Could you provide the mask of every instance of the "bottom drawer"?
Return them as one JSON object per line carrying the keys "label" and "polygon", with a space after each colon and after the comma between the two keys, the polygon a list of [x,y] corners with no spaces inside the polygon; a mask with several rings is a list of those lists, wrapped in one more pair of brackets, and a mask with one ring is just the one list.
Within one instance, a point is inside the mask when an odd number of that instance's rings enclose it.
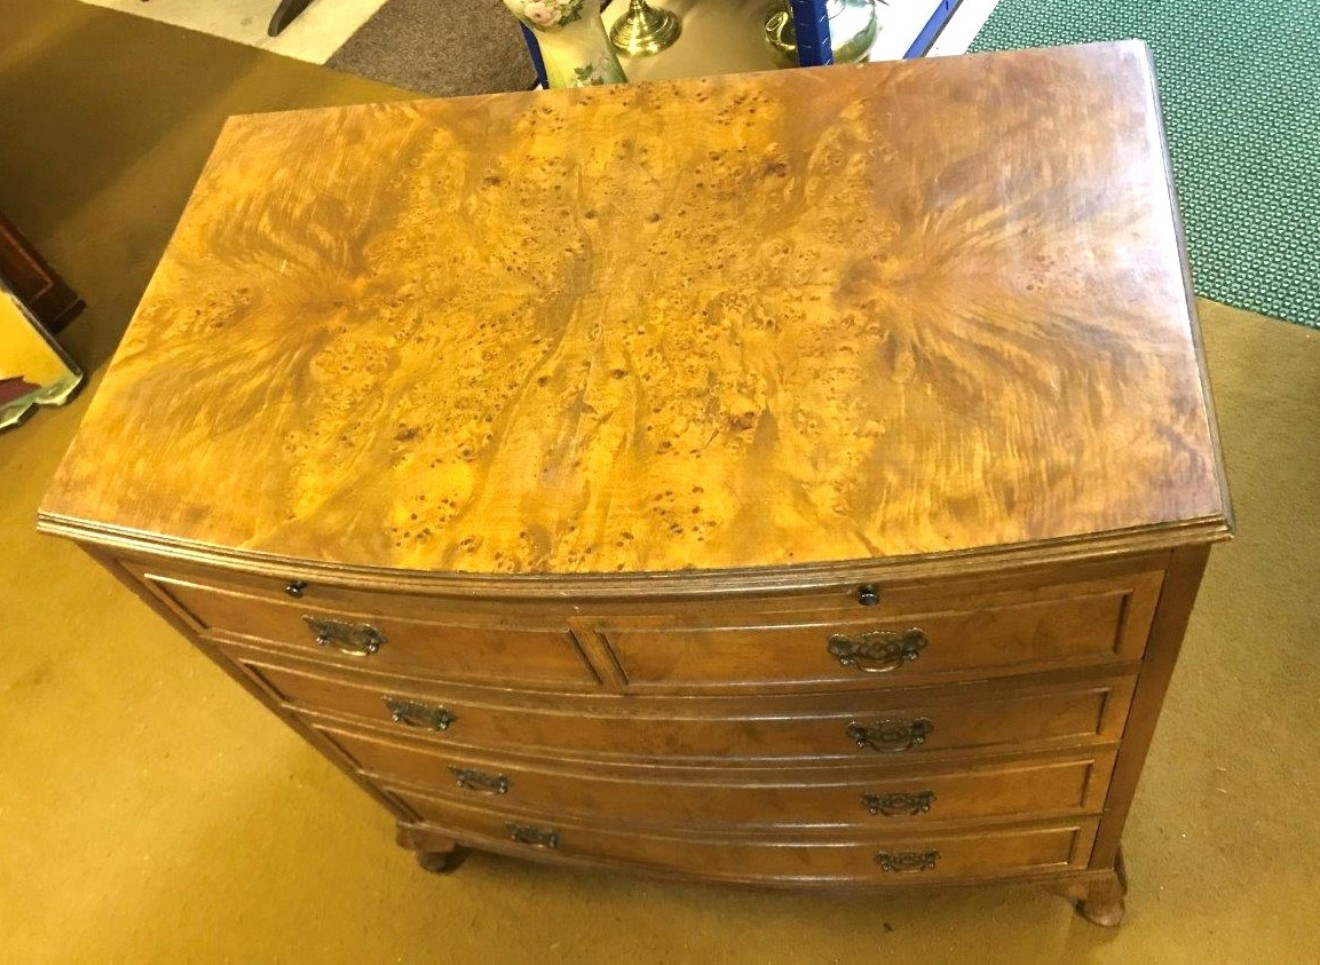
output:
{"label": "bottom drawer", "polygon": [[656,872],[706,878],[757,882],[902,884],[915,882],[1007,878],[1083,869],[1088,862],[1097,827],[1096,819],[1003,829],[965,829],[957,832],[891,835],[764,834],[731,836],[695,833],[682,836],[651,834],[634,829],[611,830],[462,806],[403,789],[387,789],[417,813],[430,830],[476,847],[545,858],[577,859]]}

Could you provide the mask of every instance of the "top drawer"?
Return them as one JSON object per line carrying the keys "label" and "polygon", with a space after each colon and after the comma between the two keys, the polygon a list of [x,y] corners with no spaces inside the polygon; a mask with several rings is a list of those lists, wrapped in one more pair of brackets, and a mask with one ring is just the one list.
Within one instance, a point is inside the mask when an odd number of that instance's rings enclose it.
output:
{"label": "top drawer", "polygon": [[864,685],[930,683],[937,680],[993,676],[1135,661],[1142,657],[1162,583],[1163,571],[1155,570],[1037,586],[981,586],[953,583],[881,589],[877,605],[842,610],[825,607],[752,612],[730,608],[697,614],[597,620],[592,627],[608,643],[631,690],[662,690],[851,681]]}
{"label": "top drawer", "polygon": [[507,614],[483,613],[474,620],[469,612],[446,607],[425,597],[321,587],[303,597],[304,588],[292,584],[290,594],[256,578],[225,575],[223,583],[207,573],[176,571],[164,576],[141,564],[125,563],[127,569],[203,634],[255,639],[291,647],[304,653],[313,652],[333,662],[434,679],[486,683],[594,687],[599,683],[566,623],[555,621],[549,613],[531,625]]}
{"label": "top drawer", "polygon": [[719,596],[698,585],[692,594],[642,599],[519,599],[368,589],[296,582],[173,562],[160,571],[153,562],[124,559],[122,565],[203,635],[277,643],[337,663],[456,683],[578,691],[607,688],[641,693],[738,692],[760,688],[783,691],[919,685],[1068,669],[1100,669],[1141,660],[1162,584],[1160,562],[1148,557],[1125,565],[1111,562],[1049,572],[1039,570],[881,586],[874,605],[861,606],[855,584],[823,592],[753,592]]}

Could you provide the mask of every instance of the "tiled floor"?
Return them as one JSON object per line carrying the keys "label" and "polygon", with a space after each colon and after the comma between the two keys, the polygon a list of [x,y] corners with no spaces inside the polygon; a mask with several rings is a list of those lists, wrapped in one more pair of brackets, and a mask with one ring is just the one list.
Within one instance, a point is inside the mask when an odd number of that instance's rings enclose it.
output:
{"label": "tiled floor", "polygon": [[566,872],[476,854],[450,878],[426,875],[394,845],[388,816],[68,543],[34,534],[34,509],[153,268],[224,116],[231,113],[409,96],[343,75],[67,0],[7,0],[8,35],[0,43],[0,207],[33,237],[90,303],[63,341],[94,377],[86,393],[70,408],[44,412],[0,440],[0,611],[5,617],[0,672],[0,960],[18,962],[828,962],[1315,962],[1315,909],[1320,902],[1320,687],[1313,652],[1320,630],[1316,575],[1320,570],[1320,334],[1210,305],[1203,306],[1209,360],[1241,536],[1215,553],[1125,838],[1132,886],[1127,924],[1114,933],[1088,926],[1061,900],[1029,886],[919,890],[897,894],[809,895],[649,882],[621,874]]}

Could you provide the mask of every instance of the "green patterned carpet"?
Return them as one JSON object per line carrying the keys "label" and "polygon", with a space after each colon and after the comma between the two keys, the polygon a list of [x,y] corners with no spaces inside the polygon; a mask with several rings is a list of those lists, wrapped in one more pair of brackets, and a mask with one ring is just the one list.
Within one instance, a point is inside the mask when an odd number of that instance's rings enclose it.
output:
{"label": "green patterned carpet", "polygon": [[1138,37],[1148,42],[1154,54],[1196,293],[1210,299],[1313,327],[1320,327],[1320,0],[1001,0],[972,47],[974,52]]}

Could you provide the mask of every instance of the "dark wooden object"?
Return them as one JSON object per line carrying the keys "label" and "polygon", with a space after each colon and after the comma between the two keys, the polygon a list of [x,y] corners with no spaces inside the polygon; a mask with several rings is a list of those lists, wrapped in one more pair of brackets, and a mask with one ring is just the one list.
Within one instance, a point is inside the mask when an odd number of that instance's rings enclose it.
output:
{"label": "dark wooden object", "polygon": [[[1118,923],[1125,886],[1118,843],[1209,550],[1232,529],[1146,51],[1123,44],[961,59],[237,118],[230,122],[40,515],[43,530],[74,537],[396,815],[400,841],[433,870],[450,867],[459,844],[569,864],[625,866],[656,874],[790,886],[892,885],[910,882],[1037,881],[1078,900],[1092,921]],[[129,400],[154,412],[144,425],[117,417]]]}
{"label": "dark wooden object", "polygon": [[280,0],[273,14],[267,28],[268,36],[276,37],[304,12],[314,0]]}
{"label": "dark wooden object", "polygon": [[54,333],[62,329],[85,307],[84,303],[48,264],[10,221],[0,214],[0,281],[22,301],[48,331]]}

